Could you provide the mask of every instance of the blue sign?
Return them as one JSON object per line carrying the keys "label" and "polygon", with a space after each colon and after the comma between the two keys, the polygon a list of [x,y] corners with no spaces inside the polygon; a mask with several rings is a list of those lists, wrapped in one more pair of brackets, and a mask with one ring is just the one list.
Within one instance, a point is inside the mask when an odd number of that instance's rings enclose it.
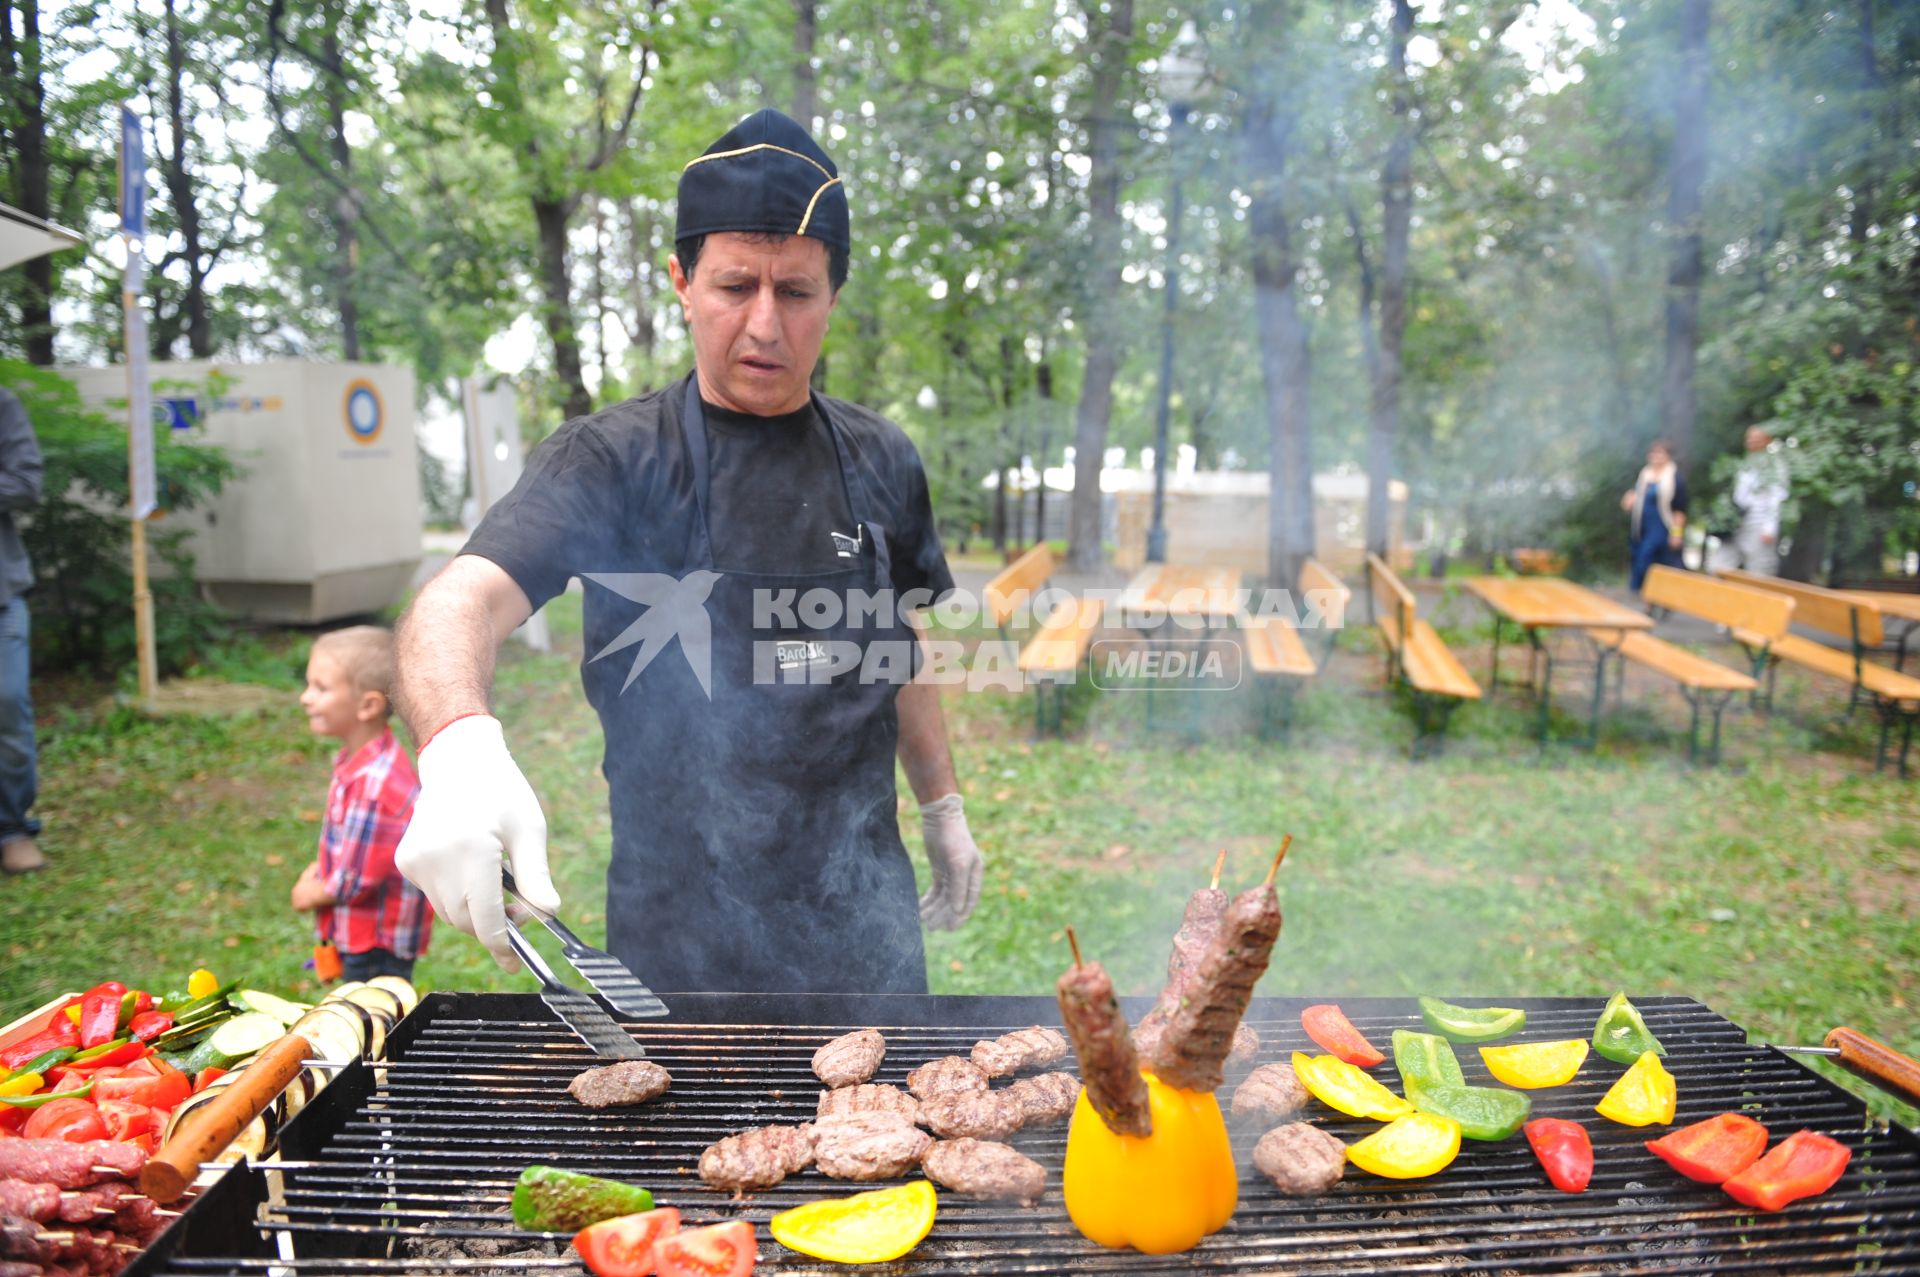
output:
{"label": "blue sign", "polygon": [[122,106],[120,116],[121,149],[120,192],[121,229],[126,235],[144,236],[145,208],[145,173],[144,148],[140,117],[129,107]]}
{"label": "blue sign", "polygon": [[[178,398],[166,397],[160,400],[159,406],[165,413],[165,424],[172,431],[190,430],[200,425],[200,406],[197,400],[191,397]],[[162,414],[156,412],[156,419]]]}

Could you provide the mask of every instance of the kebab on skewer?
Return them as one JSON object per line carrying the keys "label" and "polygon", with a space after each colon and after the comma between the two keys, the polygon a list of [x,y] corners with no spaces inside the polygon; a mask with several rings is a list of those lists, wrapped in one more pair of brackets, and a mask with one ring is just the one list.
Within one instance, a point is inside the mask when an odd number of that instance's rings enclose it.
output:
{"label": "kebab on skewer", "polygon": [[[1159,1048],[1173,1014],[1195,990],[1201,962],[1226,913],[1230,899],[1218,886],[1226,855],[1224,848],[1216,857],[1209,885],[1192,893],[1170,949],[1167,980],[1156,1004],[1133,1030],[1134,1043],[1143,1057],[1151,1057]],[[1259,1048],[1258,1033],[1241,1023],[1236,1029],[1227,1061],[1236,1062],[1253,1059]]]}

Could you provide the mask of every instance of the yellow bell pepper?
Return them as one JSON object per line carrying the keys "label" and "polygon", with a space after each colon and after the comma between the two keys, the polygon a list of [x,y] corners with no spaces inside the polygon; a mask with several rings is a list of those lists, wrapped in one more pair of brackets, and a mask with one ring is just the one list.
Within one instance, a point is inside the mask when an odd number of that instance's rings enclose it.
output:
{"label": "yellow bell pepper", "polygon": [[845,1264],[881,1263],[902,1257],[930,1233],[937,1215],[937,1195],[932,1184],[922,1179],[905,1184],[834,1199],[813,1202],[773,1215],[768,1227],[777,1242],[809,1257]]}
{"label": "yellow bell pepper", "polygon": [[1598,1114],[1615,1122],[1631,1126],[1673,1123],[1677,1110],[1677,1085],[1673,1076],[1664,1068],[1656,1052],[1648,1050],[1620,1077],[1596,1107]]}
{"label": "yellow bell pepper", "polygon": [[42,1087],[44,1079],[41,1074],[28,1072],[10,1076],[5,1082],[0,1082],[0,1097],[32,1096]]}
{"label": "yellow bell pepper", "polygon": [[1393,1093],[1358,1067],[1330,1055],[1311,1057],[1295,1051],[1291,1058],[1296,1075],[1311,1094],[1325,1104],[1349,1116],[1384,1121],[1389,1121],[1414,1111],[1414,1106],[1405,1099]]}
{"label": "yellow bell pepper", "polygon": [[1419,1178],[1438,1173],[1453,1161],[1459,1152],[1462,1134],[1460,1125],[1452,1119],[1420,1112],[1414,1112],[1401,1117],[1349,1147],[1348,1158],[1356,1166],[1375,1175],[1399,1179]]}
{"label": "yellow bell pepper", "polygon": [[187,991],[190,997],[200,998],[212,993],[221,986],[217,978],[209,969],[200,968],[192,972],[188,980]]}
{"label": "yellow bell pepper", "polygon": [[72,1006],[65,1008],[64,1013],[77,1028],[82,1014],[82,1008],[77,1004]]}
{"label": "yellow bell pepper", "polygon": [[1587,1058],[1589,1045],[1583,1038],[1563,1041],[1523,1043],[1505,1046],[1479,1048],[1480,1054],[1490,1073],[1500,1082],[1520,1089],[1538,1089],[1563,1085],[1571,1081]]}
{"label": "yellow bell pepper", "polygon": [[1116,1134],[1105,1125],[1082,1091],[1071,1120],[1063,1176],[1063,1195],[1072,1222],[1091,1241],[1112,1248],[1130,1247],[1151,1255],[1185,1251],[1225,1225],[1237,1205],[1238,1171],[1215,1095],[1183,1091],[1164,1084],[1152,1073],[1143,1073],[1148,1089],[1152,1132],[1143,1137]]}

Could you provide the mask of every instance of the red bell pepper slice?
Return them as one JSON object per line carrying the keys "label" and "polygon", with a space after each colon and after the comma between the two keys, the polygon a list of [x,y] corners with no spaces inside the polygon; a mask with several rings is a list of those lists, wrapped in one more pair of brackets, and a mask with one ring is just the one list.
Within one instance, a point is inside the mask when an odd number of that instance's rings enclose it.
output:
{"label": "red bell pepper slice", "polygon": [[117,1036],[122,995],[102,988],[84,995],[79,1026],[80,1046],[89,1048],[102,1045],[111,1041]]}
{"label": "red bell pepper slice", "polygon": [[150,1049],[144,1042],[126,1041],[90,1058],[73,1060],[63,1067],[79,1072],[85,1073],[104,1068],[126,1065],[144,1058]]}
{"label": "red bell pepper slice", "polygon": [[1337,1005],[1317,1005],[1306,1008],[1301,1015],[1303,1028],[1310,1038],[1326,1051],[1346,1063],[1363,1068],[1371,1068],[1384,1062],[1386,1057],[1367,1040],[1351,1023]]}
{"label": "red bell pepper slice", "polygon": [[1584,1191],[1590,1183],[1594,1165],[1593,1151],[1588,1133],[1580,1123],[1565,1119],[1543,1117],[1527,1122],[1523,1128],[1530,1144],[1554,1187],[1564,1192],[1575,1193]]}
{"label": "red bell pepper slice", "polygon": [[191,1094],[191,1082],[184,1074],[156,1056],[150,1056],[116,1069],[103,1069],[96,1073],[95,1100],[128,1100],[162,1110],[171,1110]]}
{"label": "red bell pepper slice", "polygon": [[133,990],[134,999],[133,1012],[135,1016],[148,1013],[154,1010],[154,1000],[148,992],[141,990]]}
{"label": "red bell pepper slice", "polygon": [[48,1027],[40,1033],[0,1050],[0,1064],[11,1071],[47,1052],[66,1047],[80,1048],[82,1044],[79,1031],[63,1012],[57,1012]]}
{"label": "red bell pepper slice", "polygon": [[137,1013],[130,1022],[129,1029],[130,1036],[139,1042],[147,1042],[169,1030],[173,1023],[173,1017],[171,1013],[148,1010]]}
{"label": "red bell pepper slice", "polygon": [[1823,1134],[1805,1129],[1794,1132],[1750,1167],[1723,1183],[1724,1190],[1739,1202],[1763,1211],[1777,1211],[1791,1202],[1823,1193],[1839,1180],[1851,1157],[1850,1148]]}
{"label": "red bell pepper slice", "polygon": [[1744,1114],[1729,1112],[1675,1130],[1660,1139],[1646,1141],[1646,1147],[1687,1178],[1703,1183],[1721,1184],[1753,1165],[1765,1150],[1769,1135],[1765,1126]]}
{"label": "red bell pepper slice", "polygon": [[110,980],[96,985],[83,996],[102,995],[110,994],[116,1001],[123,995],[128,992],[128,987],[121,982]]}

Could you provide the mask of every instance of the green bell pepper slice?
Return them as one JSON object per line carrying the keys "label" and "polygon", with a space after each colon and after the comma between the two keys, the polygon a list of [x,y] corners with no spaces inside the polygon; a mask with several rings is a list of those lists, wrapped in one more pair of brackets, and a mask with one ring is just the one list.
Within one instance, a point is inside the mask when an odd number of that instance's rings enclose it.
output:
{"label": "green bell pepper slice", "polygon": [[0,1096],[0,1103],[17,1108],[36,1108],[56,1099],[88,1097],[93,1089],[94,1083],[90,1078],[85,1084],[75,1089],[62,1092],[25,1096]]}
{"label": "green bell pepper slice", "polygon": [[72,1047],[60,1047],[46,1052],[23,1065],[16,1073],[21,1074],[30,1073],[44,1075],[54,1068],[75,1057],[77,1051]]}
{"label": "green bell pepper slice", "polygon": [[1457,1085],[1408,1083],[1406,1096],[1418,1111],[1452,1120],[1459,1125],[1464,1138],[1482,1141],[1498,1141],[1510,1138],[1522,1128],[1531,1113],[1531,1099],[1521,1092],[1496,1088]]}
{"label": "green bell pepper slice", "polygon": [[1456,1055],[1448,1041],[1439,1035],[1406,1030],[1395,1030],[1392,1036],[1393,1060],[1405,1088],[1421,1085],[1465,1086],[1465,1079]]}
{"label": "green bell pepper slice", "polygon": [[1593,1049],[1604,1057],[1617,1063],[1632,1065],[1648,1050],[1664,1056],[1667,1052],[1648,1028],[1640,1011],[1620,991],[1609,1000],[1596,1024],[1592,1040]]}

